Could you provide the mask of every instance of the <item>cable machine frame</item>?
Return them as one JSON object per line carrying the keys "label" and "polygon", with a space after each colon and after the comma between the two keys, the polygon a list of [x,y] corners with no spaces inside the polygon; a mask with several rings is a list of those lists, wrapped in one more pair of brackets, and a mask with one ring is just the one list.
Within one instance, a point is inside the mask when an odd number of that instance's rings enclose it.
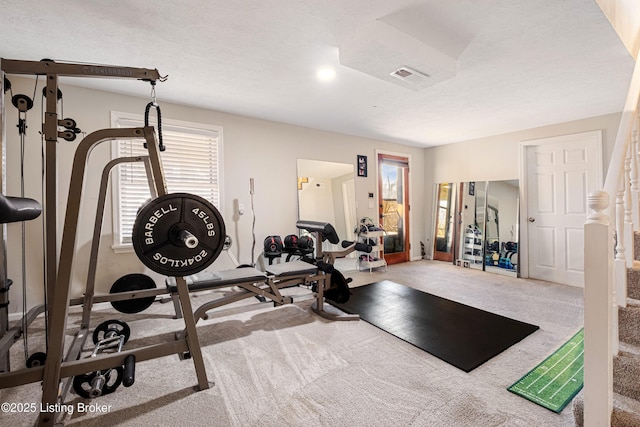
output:
{"label": "cable machine frame", "polygon": [[[176,281],[187,334],[178,340],[110,354],[102,354],[94,358],[78,359],[82,345],[75,345],[76,350],[64,357],[66,326],[78,224],[86,164],[93,148],[103,142],[115,139],[143,139],[147,145],[151,175],[151,193],[161,196],[167,193],[158,144],[153,127],[104,129],[93,132],[79,142],[74,156],[60,250],[58,256],[57,235],[58,231],[57,200],[57,143],[60,136],[57,100],[59,76],[128,78],[154,82],[162,79],[157,70],[126,67],[65,63],[60,63],[49,60],[38,61],[27,61],[0,59],[0,145],[3,159],[0,163],[1,189],[4,194],[6,187],[6,148],[4,94],[4,74],[37,75],[46,75],[46,109],[44,115],[43,131],[45,143],[45,196],[44,205],[45,277],[49,336],[47,359],[44,365],[11,372],[8,354],[0,354],[0,369],[6,365],[6,372],[0,375],[0,388],[7,388],[42,381],[42,407],[52,407],[63,397],[61,379],[123,365],[126,357],[132,354],[137,362],[174,354],[182,356],[187,354],[193,359],[198,383],[198,390],[210,388],[207,377],[198,337],[187,284],[183,277],[177,277]],[[6,235],[6,223],[0,227],[0,285],[4,286],[7,282]],[[38,425],[54,425],[58,414],[45,412],[39,414]],[[8,330],[8,306],[0,316],[0,340]],[[0,304],[8,300],[8,292],[0,292]]]}

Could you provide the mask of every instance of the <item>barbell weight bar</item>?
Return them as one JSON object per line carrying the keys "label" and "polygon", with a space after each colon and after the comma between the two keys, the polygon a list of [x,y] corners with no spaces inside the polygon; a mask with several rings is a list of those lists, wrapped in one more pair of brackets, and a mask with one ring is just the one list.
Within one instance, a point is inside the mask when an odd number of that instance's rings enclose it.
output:
{"label": "barbell weight bar", "polygon": [[133,227],[132,238],[134,250],[143,264],[153,271],[166,276],[177,277],[186,276],[200,272],[213,263],[223,250],[226,235],[225,224],[219,211],[207,200],[197,195],[185,193],[171,193],[153,199],[140,208]]}

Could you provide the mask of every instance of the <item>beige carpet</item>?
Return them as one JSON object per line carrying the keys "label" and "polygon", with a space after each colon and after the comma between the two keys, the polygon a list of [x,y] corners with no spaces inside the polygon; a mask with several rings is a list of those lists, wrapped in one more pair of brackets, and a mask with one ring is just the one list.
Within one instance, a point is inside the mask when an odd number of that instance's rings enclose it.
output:
{"label": "beige carpet", "polygon": [[[135,385],[91,401],[109,407],[109,413],[74,413],[65,417],[67,425],[185,426],[191,425],[232,426],[573,426],[571,409],[555,414],[507,391],[507,387],[535,366],[583,326],[582,289],[480,272],[433,261],[420,261],[389,267],[388,272],[352,273],[354,286],[387,279],[505,316],[540,326],[540,330],[468,374],[364,322],[329,322],[311,313],[309,290],[296,288],[288,291],[297,296],[295,304],[275,308],[252,298],[214,311],[208,320],[199,322],[199,332],[209,379],[216,383],[211,389],[199,392],[193,390],[196,380],[192,362],[174,356],[138,363]],[[129,322],[133,333],[127,348],[172,339],[173,332],[183,329],[183,321],[171,319],[173,305],[156,303],[142,314],[126,315],[108,310],[93,313],[92,325],[113,317]],[[40,402],[40,385],[29,385],[0,391],[1,402]],[[35,414],[0,413],[0,425],[33,425]],[[16,343],[11,350],[14,369],[23,366],[22,346]],[[194,307],[222,292],[192,297]],[[66,402],[76,407],[79,402],[87,402],[70,392]],[[74,312],[68,321],[76,326],[80,316]],[[32,333],[32,347],[37,348],[36,328]]]}

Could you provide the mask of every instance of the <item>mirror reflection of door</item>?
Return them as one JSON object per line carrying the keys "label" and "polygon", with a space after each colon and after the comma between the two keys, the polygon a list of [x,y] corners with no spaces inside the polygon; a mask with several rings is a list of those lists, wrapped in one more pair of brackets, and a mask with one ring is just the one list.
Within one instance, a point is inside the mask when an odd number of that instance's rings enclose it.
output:
{"label": "mirror reflection of door", "polygon": [[409,228],[409,192],[408,183],[409,163],[408,158],[380,153],[378,157],[378,167],[379,195],[380,199],[379,212],[380,224],[385,232],[384,239],[384,257],[387,264],[406,262],[410,260]]}
{"label": "mirror reflection of door", "polygon": [[438,260],[452,262],[454,253],[453,242],[453,232],[454,228],[453,219],[454,206],[453,189],[453,183],[439,183],[437,191],[437,208],[434,253],[434,260]]}

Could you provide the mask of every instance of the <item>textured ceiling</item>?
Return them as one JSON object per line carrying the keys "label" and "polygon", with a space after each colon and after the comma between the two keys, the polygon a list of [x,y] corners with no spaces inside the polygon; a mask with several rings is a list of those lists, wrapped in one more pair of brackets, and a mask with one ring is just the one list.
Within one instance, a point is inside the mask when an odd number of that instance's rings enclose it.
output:
{"label": "textured ceiling", "polygon": [[[634,63],[594,0],[393,0],[311,0],[303,1],[277,0],[250,1],[229,0],[173,1],[131,0],[126,2],[78,1],[1,0],[0,58],[35,60],[46,59],[155,68],[170,78],[157,87],[159,102],[167,101],[342,133],[421,146],[432,146],[488,136],[621,111]],[[427,47],[444,53],[455,60],[455,76],[417,92],[341,64],[339,49],[378,20]],[[148,86],[128,81],[93,79],[74,79],[68,83],[148,97]],[[336,72],[335,81],[323,82],[316,78],[317,69],[331,66]],[[388,59],[382,56],[375,61],[384,63]]]}

